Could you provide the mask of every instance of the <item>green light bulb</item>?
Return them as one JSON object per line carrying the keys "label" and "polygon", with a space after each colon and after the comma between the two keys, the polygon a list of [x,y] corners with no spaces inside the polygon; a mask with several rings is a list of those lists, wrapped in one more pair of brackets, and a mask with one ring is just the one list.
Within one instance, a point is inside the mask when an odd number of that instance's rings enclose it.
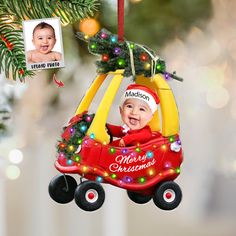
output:
{"label": "green light bulb", "polygon": [[125,60],[121,58],[117,60],[117,63],[118,65],[123,67],[125,64]]}
{"label": "green light bulb", "polygon": [[110,148],[110,153],[113,153],[111,154],[115,153],[116,149],[115,151],[115,148],[111,147],[113,148]]}
{"label": "green light bulb", "polygon": [[178,173],[178,175],[181,171],[179,167],[177,168],[176,169],[176,173]]}
{"label": "green light bulb", "polygon": [[80,160],[80,156],[78,155],[76,156],[75,156],[74,160],[77,162],[81,161]]}
{"label": "green light bulb", "polygon": [[161,70],[162,68],[161,64],[159,64],[156,66],[157,70]]}
{"label": "green light bulb", "polygon": [[132,43],[130,45],[130,49],[134,49],[135,45],[136,44]]}
{"label": "green light bulb", "polygon": [[91,49],[96,49],[97,47],[98,46],[94,43],[93,42],[90,46]]}
{"label": "green light bulb", "polygon": [[112,174],[111,177],[113,179],[117,178],[116,177],[116,174]]}
{"label": "green light bulb", "polygon": [[174,136],[170,136],[172,137],[169,137],[169,142],[173,143],[175,140]]}
{"label": "green light bulb", "polygon": [[144,183],[146,180],[144,177],[140,177],[139,180],[140,183]]}

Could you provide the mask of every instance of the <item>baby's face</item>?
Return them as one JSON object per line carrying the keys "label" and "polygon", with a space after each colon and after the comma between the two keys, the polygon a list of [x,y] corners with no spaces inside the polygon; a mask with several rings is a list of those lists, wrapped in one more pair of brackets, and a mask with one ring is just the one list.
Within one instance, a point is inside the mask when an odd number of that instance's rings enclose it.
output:
{"label": "baby's face", "polygon": [[41,53],[44,54],[46,54],[50,52],[53,48],[56,42],[55,36],[53,30],[49,28],[45,28],[41,29],[38,29],[35,31],[33,36],[33,40],[32,40],[36,50]]}
{"label": "baby's face", "polygon": [[151,119],[153,115],[151,110],[147,104],[147,103],[138,99],[134,98],[131,98],[126,100],[120,109],[121,117],[124,123],[132,130],[142,129],[143,127],[147,125],[147,124]]}

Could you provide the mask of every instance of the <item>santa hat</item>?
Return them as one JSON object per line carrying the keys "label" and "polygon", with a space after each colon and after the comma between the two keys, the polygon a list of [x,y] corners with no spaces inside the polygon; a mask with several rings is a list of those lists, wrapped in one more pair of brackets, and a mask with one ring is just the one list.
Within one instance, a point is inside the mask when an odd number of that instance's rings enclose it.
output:
{"label": "santa hat", "polygon": [[157,103],[158,105],[160,101],[157,95],[154,91],[147,87],[142,85],[134,84],[132,84],[127,87],[127,88],[121,99],[122,106],[126,99],[135,98],[141,100],[147,103],[153,113],[155,112],[157,108]]}

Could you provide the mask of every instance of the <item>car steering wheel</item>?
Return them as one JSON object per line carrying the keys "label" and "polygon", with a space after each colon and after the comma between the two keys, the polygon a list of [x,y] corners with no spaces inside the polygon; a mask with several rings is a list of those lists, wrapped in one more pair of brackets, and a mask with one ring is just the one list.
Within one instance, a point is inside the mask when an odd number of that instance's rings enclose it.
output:
{"label": "car steering wheel", "polygon": [[107,132],[110,137],[110,143],[113,142],[113,137],[110,130],[109,129],[107,123],[106,126]]}

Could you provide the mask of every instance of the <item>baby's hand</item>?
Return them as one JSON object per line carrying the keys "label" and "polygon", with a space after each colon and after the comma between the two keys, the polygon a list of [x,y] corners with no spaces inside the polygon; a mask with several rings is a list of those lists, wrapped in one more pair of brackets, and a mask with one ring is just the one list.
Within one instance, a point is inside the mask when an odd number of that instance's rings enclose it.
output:
{"label": "baby's hand", "polygon": [[125,143],[123,139],[120,139],[119,144],[119,146],[124,147],[125,145]]}

